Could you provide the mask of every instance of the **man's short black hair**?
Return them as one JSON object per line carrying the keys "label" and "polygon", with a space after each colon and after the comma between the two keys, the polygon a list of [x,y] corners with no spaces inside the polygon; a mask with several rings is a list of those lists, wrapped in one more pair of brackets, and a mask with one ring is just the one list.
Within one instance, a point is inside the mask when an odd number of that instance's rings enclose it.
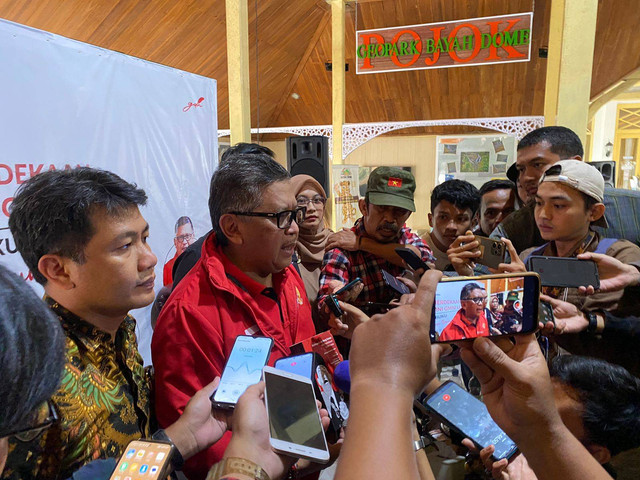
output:
{"label": "man's short black hair", "polygon": [[291,178],[289,172],[266,153],[257,153],[245,154],[239,153],[230,155],[223,161],[222,160],[211,178],[210,189],[209,207],[212,225],[218,244],[224,246],[228,244],[228,240],[220,227],[219,222],[222,215],[235,211],[242,212],[251,212],[261,204],[264,190],[274,183]]}
{"label": "man's short black hair", "polygon": [[64,371],[64,362],[65,336],[59,321],[50,309],[22,279],[0,264],[0,365],[3,370],[3,377],[0,383],[0,404],[2,408],[0,415],[0,437],[6,436],[4,432],[30,426],[27,422],[34,410],[53,395],[58,387]]}
{"label": "man's short black hair", "polygon": [[221,157],[220,162],[224,162],[231,156],[242,154],[264,154],[269,156],[275,159],[275,154],[272,150],[265,146],[254,143],[250,143],[240,142],[230,147],[224,151]]}
{"label": "man's short black hair", "polygon": [[487,290],[484,286],[474,282],[472,282],[465,285],[464,286],[461,290],[460,295],[460,300],[468,300],[470,295],[472,291],[477,289],[482,290]]}
{"label": "man's short black hair", "polygon": [[485,182],[480,188],[479,191],[480,197],[487,193],[497,190],[512,190],[517,197],[517,188],[514,182],[510,180],[506,179],[496,179]]}
{"label": "man's short black hair", "polygon": [[549,143],[551,152],[559,155],[560,159],[568,159],[576,156],[583,157],[584,153],[583,147],[580,139],[577,134],[567,127],[559,126],[550,126],[537,129],[530,132],[521,139],[517,146],[517,150],[539,144],[545,141]]}
{"label": "man's short black hair", "polygon": [[480,204],[480,195],[478,189],[470,183],[463,180],[453,179],[444,182],[434,188],[431,194],[431,212],[433,213],[437,205],[443,200],[448,202],[460,209],[470,209],[472,217],[478,211]]}
{"label": "man's short black hair", "polygon": [[10,207],[9,226],[18,250],[36,280],[44,286],[46,279],[38,270],[38,263],[41,257],[47,254],[55,254],[72,259],[79,263],[84,262],[84,248],[95,233],[91,218],[97,208],[103,209],[108,215],[118,217],[131,208],[146,204],[147,198],[145,192],[111,172],[87,167],[81,167],[76,169],[47,171],[34,176],[20,186]]}
{"label": "man's short black hair", "polygon": [[550,371],[552,378],[571,388],[584,408],[582,418],[588,441],[608,448],[612,456],[624,451],[640,446],[640,380],[632,375],[624,368],[599,359],[574,355],[563,355],[555,358],[551,364]]}

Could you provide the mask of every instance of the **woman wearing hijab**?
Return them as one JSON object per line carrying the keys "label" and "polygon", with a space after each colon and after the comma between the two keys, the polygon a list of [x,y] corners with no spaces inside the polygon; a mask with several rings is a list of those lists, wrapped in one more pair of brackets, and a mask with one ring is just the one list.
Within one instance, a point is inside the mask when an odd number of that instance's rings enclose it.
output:
{"label": "woman wearing hijab", "polygon": [[300,274],[304,282],[307,295],[311,303],[315,305],[319,284],[319,279],[322,262],[324,256],[327,237],[332,233],[330,229],[326,227],[325,214],[326,195],[322,185],[309,175],[297,175],[291,178],[298,206],[303,206],[307,207],[305,219],[299,226],[299,235],[296,250],[297,260]]}

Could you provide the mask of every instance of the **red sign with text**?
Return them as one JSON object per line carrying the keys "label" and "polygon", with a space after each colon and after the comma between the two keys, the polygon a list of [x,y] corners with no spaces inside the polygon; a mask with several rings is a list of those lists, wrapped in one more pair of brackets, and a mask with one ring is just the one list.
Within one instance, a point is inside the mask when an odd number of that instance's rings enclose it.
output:
{"label": "red sign with text", "polygon": [[357,31],[356,49],[357,63],[356,72],[360,74],[488,64],[530,61],[532,12],[524,13],[409,26]]}

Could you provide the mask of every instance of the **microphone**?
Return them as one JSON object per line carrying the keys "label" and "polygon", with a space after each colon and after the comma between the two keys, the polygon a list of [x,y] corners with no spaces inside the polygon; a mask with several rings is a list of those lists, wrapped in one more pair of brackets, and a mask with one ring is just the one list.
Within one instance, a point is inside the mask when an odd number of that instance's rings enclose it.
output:
{"label": "microphone", "polygon": [[334,372],[333,379],[335,384],[339,389],[348,394],[350,391],[351,382],[349,368],[349,360],[345,360],[336,365]]}

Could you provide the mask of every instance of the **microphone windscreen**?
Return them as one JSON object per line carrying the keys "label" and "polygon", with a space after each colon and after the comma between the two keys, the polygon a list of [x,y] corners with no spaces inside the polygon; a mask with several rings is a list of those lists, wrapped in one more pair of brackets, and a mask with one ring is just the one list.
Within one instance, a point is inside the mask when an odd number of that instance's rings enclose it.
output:
{"label": "microphone windscreen", "polygon": [[351,383],[349,369],[349,360],[344,360],[337,365],[334,372],[333,379],[335,384],[337,388],[348,394],[350,391],[350,387]]}

